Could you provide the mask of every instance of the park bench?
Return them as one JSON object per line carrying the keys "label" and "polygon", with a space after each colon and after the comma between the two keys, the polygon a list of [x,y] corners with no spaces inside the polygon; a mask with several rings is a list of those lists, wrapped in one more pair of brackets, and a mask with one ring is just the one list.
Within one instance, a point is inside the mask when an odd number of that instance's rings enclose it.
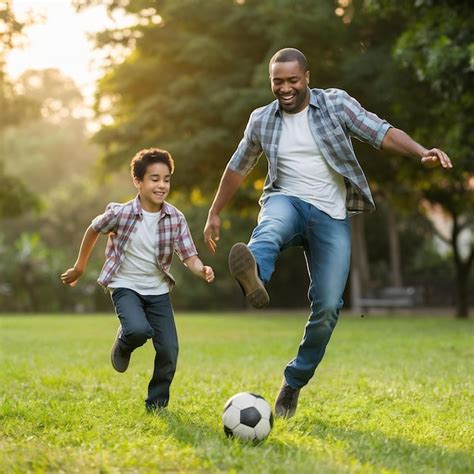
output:
{"label": "park bench", "polygon": [[357,306],[362,310],[368,312],[371,308],[386,309],[392,310],[397,309],[412,308],[422,302],[422,294],[420,290],[414,287],[395,287],[391,286],[374,290],[369,296],[359,298]]}

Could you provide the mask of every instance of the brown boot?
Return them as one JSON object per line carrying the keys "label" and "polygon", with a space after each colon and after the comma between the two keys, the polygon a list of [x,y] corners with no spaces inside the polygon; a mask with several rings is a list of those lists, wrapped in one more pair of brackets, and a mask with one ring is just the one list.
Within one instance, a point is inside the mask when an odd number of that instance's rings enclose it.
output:
{"label": "brown boot", "polygon": [[259,309],[269,305],[269,297],[267,292],[261,279],[259,278],[255,258],[245,243],[236,243],[231,249],[229,255],[229,268],[230,272],[239,283],[244,293],[248,303],[255,308]]}

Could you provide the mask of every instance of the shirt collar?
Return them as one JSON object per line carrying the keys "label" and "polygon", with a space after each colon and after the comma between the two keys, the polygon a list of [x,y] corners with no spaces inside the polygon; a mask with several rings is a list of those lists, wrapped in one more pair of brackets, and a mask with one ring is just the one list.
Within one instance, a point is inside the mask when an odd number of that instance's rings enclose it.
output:
{"label": "shirt collar", "polygon": [[137,195],[133,201],[132,202],[132,213],[137,216],[142,217],[143,217],[142,209],[138,193]]}
{"label": "shirt collar", "polygon": [[310,88],[310,100],[309,105],[319,108],[318,99],[318,92],[315,90],[311,90]]}
{"label": "shirt collar", "polygon": [[[140,201],[138,193],[135,198],[132,202],[132,213],[140,218],[140,219],[143,218],[143,210]],[[161,216],[166,215],[171,215],[171,209],[169,204],[165,201],[162,206],[161,211]]]}
{"label": "shirt collar", "polygon": [[165,201],[164,200],[161,211],[162,215],[171,215],[171,209],[169,204]]}

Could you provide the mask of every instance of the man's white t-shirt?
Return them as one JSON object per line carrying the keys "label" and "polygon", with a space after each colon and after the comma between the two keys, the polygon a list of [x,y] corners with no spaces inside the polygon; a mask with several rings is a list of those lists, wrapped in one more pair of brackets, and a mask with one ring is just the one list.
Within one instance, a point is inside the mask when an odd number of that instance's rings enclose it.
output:
{"label": "man's white t-shirt", "polygon": [[137,222],[136,230],[131,238],[125,251],[124,260],[108,286],[109,289],[122,288],[126,288],[131,289],[142,295],[161,295],[169,292],[169,286],[164,274],[158,267],[156,262],[155,251],[157,227],[161,212],[150,212],[143,210],[143,219]]}
{"label": "man's white t-shirt", "polygon": [[311,132],[308,120],[308,106],[300,112],[293,114],[289,114],[283,111],[282,130],[278,151],[277,170],[277,179],[275,184],[279,193],[297,197],[311,204],[336,219],[344,219],[346,215],[346,188],[343,176],[338,173],[331,168],[321,154]]}

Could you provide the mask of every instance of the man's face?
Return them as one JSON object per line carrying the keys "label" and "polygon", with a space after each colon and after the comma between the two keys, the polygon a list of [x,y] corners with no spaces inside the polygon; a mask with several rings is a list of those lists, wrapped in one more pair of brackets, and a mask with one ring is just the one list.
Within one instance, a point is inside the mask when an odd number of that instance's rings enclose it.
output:
{"label": "man's face", "polygon": [[288,113],[296,113],[301,111],[308,105],[309,101],[308,85],[309,83],[309,71],[305,71],[296,60],[288,62],[276,62],[272,64],[270,74],[272,92],[279,102],[282,109]]}

